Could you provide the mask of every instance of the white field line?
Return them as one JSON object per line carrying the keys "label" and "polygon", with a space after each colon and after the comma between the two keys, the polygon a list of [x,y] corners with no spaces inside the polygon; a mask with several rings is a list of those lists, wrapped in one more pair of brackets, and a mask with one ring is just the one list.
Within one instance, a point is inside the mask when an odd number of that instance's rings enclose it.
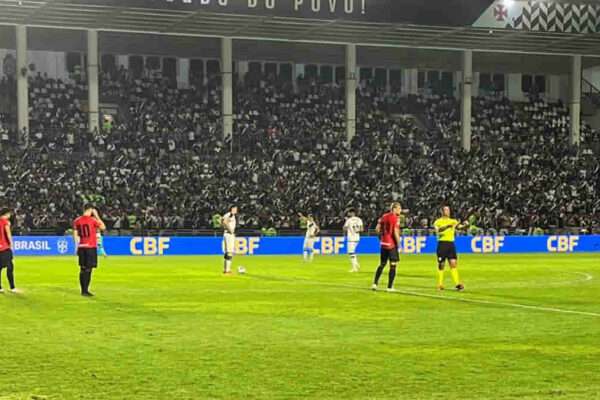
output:
{"label": "white field line", "polygon": [[[430,294],[401,289],[397,289],[393,294],[401,294],[419,297],[466,303],[473,304],[490,305],[531,310],[536,311],[596,317],[600,317],[600,313],[573,310],[551,307],[505,302],[500,302],[488,300]],[[307,279],[287,279],[275,278],[275,280],[285,281],[300,282],[304,284],[323,286],[338,287],[361,290],[368,290],[368,288],[353,285],[329,283],[320,281],[315,281]],[[585,281],[593,280],[593,276],[587,273],[577,272],[576,273],[585,277]],[[467,294],[468,292],[461,295]]]}

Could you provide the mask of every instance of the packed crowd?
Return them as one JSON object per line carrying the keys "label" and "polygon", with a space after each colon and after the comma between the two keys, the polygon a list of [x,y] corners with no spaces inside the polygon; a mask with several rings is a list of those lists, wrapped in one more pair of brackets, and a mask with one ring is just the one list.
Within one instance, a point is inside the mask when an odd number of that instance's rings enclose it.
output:
{"label": "packed crowd", "polygon": [[[336,84],[324,85],[302,79],[296,91],[291,84],[272,77],[260,77],[237,83],[234,93],[236,115],[233,138],[221,139],[219,79],[197,82],[188,90],[177,89],[168,81],[152,77],[133,79],[125,70],[111,76],[102,75],[102,96],[115,100],[117,116],[104,122],[101,131],[87,134],[85,116],[78,99],[85,90],[81,83],[57,81],[38,75],[31,84],[31,133],[25,149],[3,143],[0,171],[0,195],[4,203],[17,209],[17,227],[65,229],[85,199],[95,200],[112,228],[209,228],[213,214],[225,211],[231,203],[241,206],[240,226],[247,228],[298,228],[297,212],[312,213],[324,228],[341,228],[348,207],[355,207],[371,228],[390,201],[400,199],[410,212],[404,224],[412,228],[429,228],[442,203],[450,203],[461,218],[469,217],[476,227],[530,231],[534,228],[577,227],[590,231],[600,229],[600,135],[584,125],[582,147],[576,154],[567,144],[569,120],[567,108],[560,104],[549,104],[537,98],[526,104],[516,104],[499,97],[474,99],[473,151],[467,155],[459,149],[459,104],[455,98],[436,96],[402,98],[396,93],[388,94],[364,81],[358,91],[357,135],[349,145],[345,140],[344,89]],[[409,107],[418,117],[392,114],[387,110]],[[2,121],[0,114],[0,135],[4,135]]]}

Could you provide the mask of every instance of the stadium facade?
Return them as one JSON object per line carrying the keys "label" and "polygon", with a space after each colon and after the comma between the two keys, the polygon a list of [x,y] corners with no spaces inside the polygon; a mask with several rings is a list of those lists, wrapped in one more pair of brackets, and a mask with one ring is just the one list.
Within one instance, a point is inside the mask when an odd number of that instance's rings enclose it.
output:
{"label": "stadium facade", "polygon": [[[233,132],[232,76],[235,68],[241,76],[249,67],[249,61],[261,53],[271,53],[271,58],[286,58],[297,49],[308,53],[314,47],[314,58],[342,53],[344,69],[334,68],[334,73],[343,73],[346,87],[346,129],[349,140],[356,132],[356,88],[361,65],[380,65],[389,86],[391,66],[401,66],[402,87],[405,93],[416,93],[421,84],[423,70],[450,70],[450,78],[462,100],[462,143],[465,150],[470,150],[472,97],[480,86],[480,71],[498,71],[509,95],[515,99],[524,96],[519,87],[523,71],[530,70],[544,77],[549,99],[560,99],[569,104],[571,116],[570,141],[575,145],[579,144],[582,95],[582,70],[587,70],[586,86],[593,90],[596,79],[595,65],[600,64],[600,5],[587,1],[494,0],[429,2],[414,0],[298,0],[289,1],[265,0],[62,0],[30,1],[0,0],[0,48],[11,49],[11,41],[16,49],[18,132],[28,132],[28,84],[26,72],[34,57],[39,71],[53,73],[58,77],[68,74],[65,53],[81,51],[81,64],[87,63],[89,129],[94,132],[99,126],[100,105],[98,73],[102,54],[114,54],[117,64],[128,66],[128,55],[151,51],[154,44],[145,39],[166,36],[179,45],[178,52],[184,53],[206,44],[206,53],[218,56],[223,85],[222,117],[223,135],[228,138]],[[185,87],[188,83],[190,57],[177,56],[175,71],[179,85]],[[293,61],[291,65],[293,77],[305,71],[303,63]],[[126,35],[138,36],[130,42],[141,44],[136,48],[122,46]],[[0,50],[3,59],[10,50]],[[69,37],[66,46],[60,40]]]}

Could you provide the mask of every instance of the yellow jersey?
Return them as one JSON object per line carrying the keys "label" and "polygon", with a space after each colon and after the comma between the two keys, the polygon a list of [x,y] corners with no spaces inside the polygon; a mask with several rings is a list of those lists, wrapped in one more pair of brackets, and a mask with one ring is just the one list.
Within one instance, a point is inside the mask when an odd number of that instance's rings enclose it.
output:
{"label": "yellow jersey", "polygon": [[[455,232],[456,228],[459,224],[459,221],[455,219],[445,217],[441,217],[434,222],[434,228],[436,229],[438,237],[438,241],[443,242],[455,242]],[[439,229],[444,227],[451,226],[440,233]]]}

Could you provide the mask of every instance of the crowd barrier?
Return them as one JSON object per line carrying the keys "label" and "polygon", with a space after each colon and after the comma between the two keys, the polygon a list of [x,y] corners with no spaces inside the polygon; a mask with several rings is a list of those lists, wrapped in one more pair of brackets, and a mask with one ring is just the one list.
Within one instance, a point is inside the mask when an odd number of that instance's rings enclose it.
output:
{"label": "crowd barrier", "polygon": [[[600,235],[579,236],[573,235],[556,235],[552,236],[462,236],[457,238],[456,242],[458,253],[553,253],[600,252]],[[104,237],[104,247],[109,255],[153,256],[174,255],[222,255],[222,239],[218,237],[112,237]],[[300,255],[303,250],[304,237],[238,237],[236,241],[235,250],[237,255]],[[50,256],[75,254],[75,246],[72,238],[59,236],[35,237],[14,237],[14,254],[19,255],[33,255]],[[435,254],[437,243],[436,237],[430,237],[403,237],[400,246],[401,254]],[[319,237],[315,243],[316,254],[328,255],[347,254],[347,244],[343,237]],[[375,237],[363,237],[357,249],[357,254],[375,254],[379,252],[379,240]]]}

